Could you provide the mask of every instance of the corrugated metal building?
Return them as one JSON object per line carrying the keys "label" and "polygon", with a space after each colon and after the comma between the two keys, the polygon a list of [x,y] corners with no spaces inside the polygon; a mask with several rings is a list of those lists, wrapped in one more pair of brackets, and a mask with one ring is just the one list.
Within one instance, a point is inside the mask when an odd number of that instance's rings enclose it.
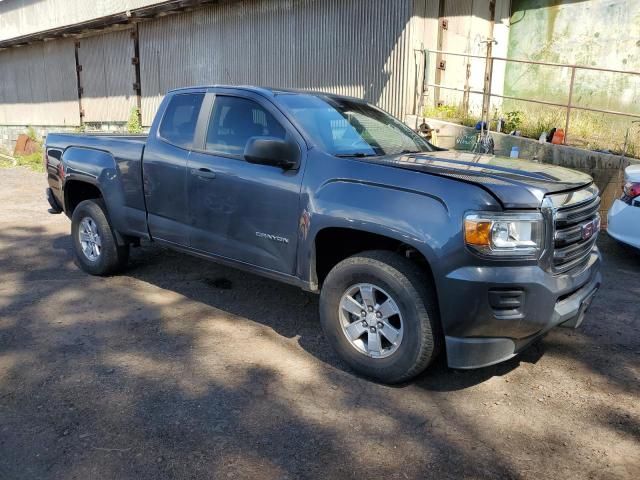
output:
{"label": "corrugated metal building", "polygon": [[[244,84],[315,89],[362,97],[400,117],[420,110],[425,70],[430,82],[457,83],[464,81],[465,65],[451,59],[446,71],[435,67],[434,54],[426,55],[424,49],[447,48],[464,52],[479,53],[479,39],[493,34],[496,10],[502,25],[509,14],[510,0],[111,0],[88,2],[84,0],[1,0],[0,5],[0,141],[7,145],[6,126],[24,129],[26,125],[62,128],[115,126],[121,129],[135,108],[139,108],[143,125],[149,126],[164,93],[170,88],[199,84]],[[473,68],[469,77],[472,83],[482,82],[483,70]]]}
{"label": "corrugated metal building", "polygon": [[316,89],[367,98],[397,115],[407,109],[411,96],[412,70],[412,0],[286,1],[259,0],[259,1],[229,3],[207,7],[193,12],[140,24],[140,49],[144,123],[148,124],[164,92],[168,89],[184,85],[209,83],[248,84]]}
{"label": "corrugated metal building", "polygon": [[144,126],[149,125],[164,93],[170,88],[198,84],[250,84],[323,90],[362,97],[399,116],[414,111],[422,60],[418,58],[428,36],[427,22],[438,9],[438,0],[322,0],[168,1],[163,2],[112,0],[101,2],[49,0],[3,0],[0,5],[0,125],[77,126],[82,122],[89,124],[122,124],[127,121],[132,109],[139,106]]}

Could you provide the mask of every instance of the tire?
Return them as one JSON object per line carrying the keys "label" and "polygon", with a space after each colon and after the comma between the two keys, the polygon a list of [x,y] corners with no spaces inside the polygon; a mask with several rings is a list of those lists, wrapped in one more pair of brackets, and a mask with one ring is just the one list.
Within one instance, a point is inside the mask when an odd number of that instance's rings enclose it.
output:
{"label": "tire", "polygon": [[[71,233],[75,258],[79,266],[86,272],[92,275],[103,276],[109,275],[122,269],[127,264],[129,255],[129,245],[119,246],[117,242],[115,232],[110,223],[103,200],[97,199],[83,201],[77,205],[72,214]],[[84,234],[82,238],[91,240],[88,245],[83,243],[80,233]],[[100,245],[99,249],[90,247],[91,244],[96,245],[99,240]],[[87,237],[87,233],[95,232],[97,235]]]}
{"label": "tire", "polygon": [[[430,280],[418,266],[400,255],[387,251],[368,251],[348,258],[336,265],[326,277],[320,296],[320,320],[326,337],[339,356],[357,373],[384,383],[394,384],[406,381],[422,372],[435,358],[441,349],[442,337],[437,311],[434,288]],[[381,313],[398,312],[387,319],[375,317],[378,306]],[[357,308],[367,307],[366,317],[357,315]],[[375,305],[370,313],[365,296]],[[347,294],[360,305],[352,309],[353,304],[346,296]],[[346,335],[356,336],[363,330],[362,336],[352,341]],[[355,314],[342,308],[343,299],[350,310],[355,310]],[[376,321],[375,333],[371,333],[371,328]],[[374,291],[372,298],[368,291]],[[396,342],[390,343],[394,337]]]}

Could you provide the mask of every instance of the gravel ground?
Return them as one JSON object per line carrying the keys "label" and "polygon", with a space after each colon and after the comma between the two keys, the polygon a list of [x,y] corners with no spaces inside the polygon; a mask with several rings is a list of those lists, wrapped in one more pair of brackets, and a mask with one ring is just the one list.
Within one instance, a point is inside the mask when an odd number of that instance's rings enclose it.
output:
{"label": "gravel ground", "polygon": [[0,191],[0,417],[0,478],[7,479],[318,478],[406,478],[640,479],[640,301],[640,254],[623,248],[603,234],[599,242],[605,258],[604,283],[583,326],[577,330],[556,329],[519,357],[500,365],[473,371],[450,371],[442,360],[414,381],[395,388],[357,378],[329,351],[319,327],[316,295],[150,245],[133,250],[131,266],[123,275],[109,278],[88,277],[73,264],[67,217],[47,214],[44,175],[21,169],[2,169]]}

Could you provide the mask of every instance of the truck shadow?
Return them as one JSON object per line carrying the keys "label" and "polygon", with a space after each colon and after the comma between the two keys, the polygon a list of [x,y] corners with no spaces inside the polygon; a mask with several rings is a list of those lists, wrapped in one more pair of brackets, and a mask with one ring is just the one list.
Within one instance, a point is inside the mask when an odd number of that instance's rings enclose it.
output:
{"label": "truck shadow", "polygon": [[[68,235],[49,235],[43,227],[9,228],[0,231],[0,409],[3,418],[0,427],[0,478],[255,478],[360,478],[364,476],[383,476],[391,478],[423,478],[432,461],[446,465],[452,458],[456,460],[440,478],[457,478],[474,473],[486,452],[455,445],[447,433],[453,425],[468,438],[482,438],[481,429],[456,415],[452,407],[434,398],[426,411],[415,396],[401,401],[396,390],[376,385],[309,359],[304,352],[277,337],[301,338],[306,351],[332,365],[338,365],[324,344],[315,313],[315,297],[297,290],[154,248],[134,252],[131,270],[118,278],[87,277],[73,265]],[[496,478],[518,478],[512,464],[497,457],[480,470]],[[211,279],[225,278],[233,288],[211,288]],[[401,456],[403,477],[397,476]]]}
{"label": "truck shadow", "polygon": [[[268,327],[286,338],[296,338],[299,345],[321,361],[351,373],[350,368],[338,358],[327,343],[320,326],[318,314],[318,295],[287,285],[220,265],[205,262],[152,244],[146,244],[133,252],[130,266],[124,274],[175,292],[192,300]],[[539,345],[535,345],[520,356],[492,367],[466,371],[448,369],[444,352],[429,369],[416,380],[397,386],[399,388],[416,383],[426,390],[441,391],[451,391],[463,389],[481,383],[494,376],[501,376],[516,368],[521,362],[536,363],[543,351]]]}
{"label": "truck shadow", "polygon": [[[589,369],[595,382],[609,382],[613,392],[637,392],[631,357],[621,345],[637,348],[637,327],[629,304],[617,302],[616,320],[574,336],[556,335],[513,360],[482,370],[454,372],[447,369],[442,357],[432,370],[409,384],[392,389],[351,375],[327,347],[317,319],[317,297],[288,286],[148,245],[133,252],[131,267],[118,278],[90,278],[73,265],[69,238],[38,227],[9,227],[0,231],[0,408],[3,420],[0,429],[0,478],[218,478],[228,476],[263,478],[354,478],[359,477],[424,478],[437,470],[439,478],[522,478],[521,470],[531,466],[508,454],[512,447],[524,452],[528,445],[550,445],[574,451],[584,445],[588,437],[571,437],[557,429],[536,428],[523,431],[516,418],[523,407],[541,414],[546,411],[529,392],[528,382],[542,382],[546,372],[529,373],[517,386],[501,379],[527,362],[535,362],[545,350]],[[618,431],[633,442],[638,437],[637,422],[632,422],[623,403],[590,405],[584,416],[585,435]],[[595,349],[601,335],[613,335],[609,348]],[[562,455],[563,463],[579,472],[580,464]],[[595,307],[600,314],[609,309],[605,296]],[[636,292],[640,285],[631,277],[625,291]],[[623,256],[613,259],[635,269],[635,262]],[[503,392],[513,398],[514,407],[501,401]],[[629,336],[623,341],[614,336],[618,328]],[[566,415],[561,403],[553,415]]]}
{"label": "truck shadow", "polygon": [[[123,274],[179,294],[195,302],[202,303],[234,316],[260,324],[289,339],[296,339],[300,346],[322,362],[353,374],[347,365],[338,358],[326,342],[318,319],[318,296],[291,286],[166,249],[152,243],[144,243],[141,248],[133,249],[129,266]],[[611,356],[602,360],[602,354],[616,355],[608,346],[616,322],[624,323],[627,328],[638,329],[635,314],[635,302],[640,291],[640,282],[631,282],[629,290],[620,291],[618,286],[625,282],[621,277],[631,268],[640,271],[640,252],[620,245],[604,233],[598,243],[606,249],[603,287],[593,304],[587,322],[578,330],[556,329],[514,358],[496,365],[474,370],[454,370],[447,367],[445,353],[441,354],[434,364],[417,378],[396,388],[417,385],[425,390],[443,392],[467,389],[495,377],[501,377],[516,369],[522,364],[535,364],[550,350],[555,355],[582,360],[599,373],[615,380],[626,389],[633,388],[635,375],[632,370],[623,366],[612,368]],[[53,243],[54,248],[66,251],[68,256],[72,256],[68,239],[61,237]],[[581,338],[582,343],[566,342],[567,338]],[[616,297],[617,308],[612,308],[611,296]],[[603,339],[607,340],[602,347],[598,345]],[[584,348],[591,343],[597,344],[590,348]],[[622,335],[617,328],[615,336]],[[77,275],[85,275],[79,269]]]}

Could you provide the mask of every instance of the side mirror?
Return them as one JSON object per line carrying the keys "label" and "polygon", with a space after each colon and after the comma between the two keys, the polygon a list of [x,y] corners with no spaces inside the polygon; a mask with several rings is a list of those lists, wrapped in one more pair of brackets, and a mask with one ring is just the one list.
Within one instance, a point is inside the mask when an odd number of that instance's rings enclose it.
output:
{"label": "side mirror", "polygon": [[249,139],[245,147],[244,154],[245,160],[250,163],[274,166],[282,168],[286,170],[298,168],[299,159],[299,153],[296,145],[279,138],[263,136],[256,136]]}

